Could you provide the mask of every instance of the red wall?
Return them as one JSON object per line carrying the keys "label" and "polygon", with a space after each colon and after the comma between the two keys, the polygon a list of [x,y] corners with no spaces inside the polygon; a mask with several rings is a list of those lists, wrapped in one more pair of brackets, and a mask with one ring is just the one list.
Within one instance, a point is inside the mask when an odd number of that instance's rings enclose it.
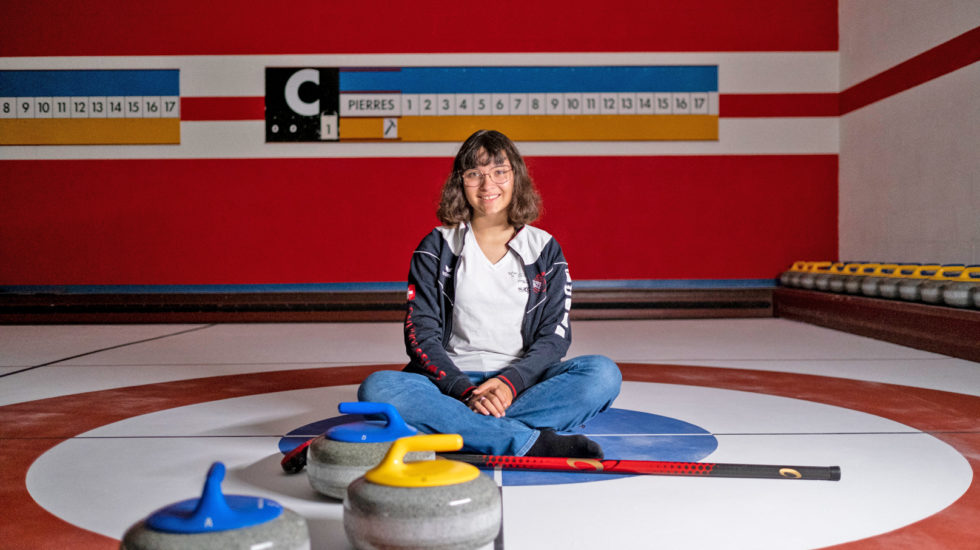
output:
{"label": "red wall", "polygon": [[[434,213],[440,183],[450,167],[449,159],[331,159],[11,161],[0,163],[4,199],[0,204],[3,284],[231,284],[397,281],[405,278],[410,250],[437,222]],[[545,199],[545,214],[538,225],[560,237],[576,279],[766,278],[780,273],[789,257],[833,257],[836,245],[836,156],[717,156],[692,159],[685,157],[542,157],[526,159]]]}
{"label": "red wall", "polygon": [[456,52],[801,51],[837,50],[837,0],[621,0],[613,2],[498,0],[490,4],[475,2],[394,2],[374,0],[355,2],[308,0],[284,2],[172,0],[151,3],[128,0],[94,0],[67,6],[63,0],[33,0],[29,2],[4,2],[1,9],[5,38],[0,43],[0,56],[369,53],[452,53]]}

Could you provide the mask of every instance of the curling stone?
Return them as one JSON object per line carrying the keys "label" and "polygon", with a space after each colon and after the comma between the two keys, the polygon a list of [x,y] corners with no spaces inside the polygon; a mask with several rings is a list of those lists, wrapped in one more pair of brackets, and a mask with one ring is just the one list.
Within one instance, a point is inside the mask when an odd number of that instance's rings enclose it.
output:
{"label": "curling stone", "polygon": [[966,267],[958,276],[950,280],[946,286],[942,289],[942,299],[945,304],[956,307],[974,307],[977,300],[977,294],[980,293],[980,266],[975,265]]}
{"label": "curling stone", "polygon": [[872,273],[861,281],[860,289],[860,293],[866,296],[872,297],[876,297],[880,296],[880,285],[894,274],[898,266],[897,264],[879,264],[874,269]]}
{"label": "curling stone", "polygon": [[834,262],[826,271],[818,273],[814,278],[814,289],[822,291],[830,291],[829,287],[831,278],[842,275],[845,264],[842,262]]}
{"label": "curling stone", "polygon": [[898,289],[898,285],[903,279],[911,276],[920,264],[904,263],[898,265],[891,274],[883,279],[878,286],[878,293],[882,298],[895,299],[899,298]]}
{"label": "curling stone", "polygon": [[941,266],[938,264],[925,264],[917,267],[912,274],[905,276],[898,284],[898,295],[902,300],[911,301],[920,301],[921,297],[920,292],[921,285],[927,280],[935,275]]}
{"label": "curling stone", "polygon": [[817,277],[828,273],[832,263],[828,261],[822,261],[820,262],[812,262],[809,267],[809,270],[801,275],[798,280],[798,285],[802,288],[811,290],[815,288],[815,282]]}
{"label": "curling stone", "polygon": [[920,300],[923,302],[933,304],[941,304],[943,299],[943,289],[965,269],[963,264],[942,265],[937,271],[934,276],[924,281],[919,288]]}
{"label": "curling stone", "polygon": [[789,270],[786,271],[781,274],[779,280],[783,286],[795,286],[795,278],[805,269],[808,262],[802,261],[798,261],[793,263]]}
{"label": "curling stone", "polygon": [[200,498],[182,501],[160,509],[134,525],[125,533],[120,546],[121,550],[226,550],[246,548],[272,548],[290,550],[309,550],[311,546],[307,522],[299,515],[270,499],[238,495],[224,495],[220,489],[225,473],[225,466],[217,461],[211,466]]}
{"label": "curling stone", "polygon": [[865,278],[873,274],[879,263],[861,263],[856,274],[848,277],[844,282],[844,292],[850,294],[861,294],[861,285]]}
{"label": "curling stone", "polygon": [[[384,421],[367,420],[351,422],[332,427],[325,433],[312,441],[307,452],[307,473],[310,484],[319,493],[340,500],[345,497],[347,485],[381,462],[393,442],[400,438],[415,435],[418,431],[404,422],[394,406],[386,403],[366,402],[346,402],[339,404],[338,409],[341,413],[355,415],[379,415],[384,417]],[[409,453],[407,460],[431,460],[436,457],[432,451]]]}
{"label": "curling stone", "polygon": [[495,482],[472,465],[445,459],[407,463],[403,460],[406,452],[423,450],[450,451],[461,449],[463,440],[458,434],[434,434],[404,438],[395,442],[381,464],[351,484],[344,502],[343,521],[347,537],[356,549],[428,549],[457,550],[490,547],[501,528],[501,494]]}
{"label": "curling stone", "polygon": [[839,274],[828,276],[828,290],[837,293],[843,293],[844,291],[845,282],[851,277],[856,275],[860,268],[860,264],[855,262],[846,262],[843,268],[841,268]]}
{"label": "curling stone", "polygon": [[815,262],[809,261],[801,262],[801,265],[796,269],[791,271],[788,283],[790,287],[801,288],[801,279],[810,272]]}

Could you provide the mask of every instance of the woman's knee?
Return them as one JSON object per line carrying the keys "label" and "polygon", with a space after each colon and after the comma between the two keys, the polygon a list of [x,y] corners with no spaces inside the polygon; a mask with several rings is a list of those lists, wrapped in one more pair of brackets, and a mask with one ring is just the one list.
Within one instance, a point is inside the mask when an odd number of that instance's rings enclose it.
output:
{"label": "woman's knee", "polygon": [[580,358],[586,366],[589,371],[590,385],[591,390],[602,400],[611,403],[620,392],[622,377],[621,371],[616,363],[607,357],[602,355],[589,355]]}
{"label": "woman's knee", "polygon": [[590,371],[591,376],[600,384],[604,386],[613,386],[618,388],[622,380],[621,372],[617,364],[608,357],[601,355],[588,355],[580,358],[587,366]]}
{"label": "woman's knee", "polygon": [[622,379],[618,365],[606,356],[598,355],[587,355],[575,357],[558,365],[554,376],[562,375],[565,384],[571,384],[566,389],[574,392],[580,400],[600,407],[607,406],[619,393]]}
{"label": "woman's knee", "polygon": [[400,378],[403,373],[399,371],[378,371],[369,375],[358,388],[357,396],[359,401],[386,402],[402,387],[404,386],[404,382]]}

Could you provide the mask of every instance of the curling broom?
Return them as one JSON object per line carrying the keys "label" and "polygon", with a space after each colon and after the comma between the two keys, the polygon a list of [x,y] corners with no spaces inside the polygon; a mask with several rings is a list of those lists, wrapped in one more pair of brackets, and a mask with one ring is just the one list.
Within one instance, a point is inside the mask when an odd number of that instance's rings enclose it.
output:
{"label": "curling broom", "polygon": [[448,453],[439,455],[445,458],[468,463],[478,467],[510,469],[583,472],[617,474],[744,478],[813,480],[839,481],[841,475],[839,466],[805,466],[659,461],[635,460],[603,460],[579,458],[511,456]]}

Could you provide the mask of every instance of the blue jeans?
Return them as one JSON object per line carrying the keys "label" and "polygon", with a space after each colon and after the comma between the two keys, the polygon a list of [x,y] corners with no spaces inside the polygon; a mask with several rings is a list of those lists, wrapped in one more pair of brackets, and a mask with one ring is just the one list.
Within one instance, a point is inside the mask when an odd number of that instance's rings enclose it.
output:
{"label": "blue jeans", "polygon": [[[515,399],[502,418],[476,413],[461,401],[441,393],[438,388],[423,375],[400,371],[381,371],[373,373],[363,382],[358,391],[358,400],[389,403],[396,408],[407,423],[423,433],[456,433],[463,437],[465,451],[483,454],[523,456],[530,450],[540,434],[540,429],[569,430],[582,424],[610,406],[620,391],[621,374],[617,365],[605,356],[591,355],[573,358],[549,367],[542,378]],[[466,373],[476,386],[496,373]]]}

